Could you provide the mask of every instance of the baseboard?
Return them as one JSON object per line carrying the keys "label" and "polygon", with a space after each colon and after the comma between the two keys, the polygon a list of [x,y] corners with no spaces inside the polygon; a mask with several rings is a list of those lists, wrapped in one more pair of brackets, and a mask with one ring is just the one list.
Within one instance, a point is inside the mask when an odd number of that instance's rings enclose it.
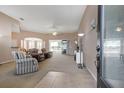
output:
{"label": "baseboard", "polygon": [[11,62],[13,62],[13,60],[6,60],[8,61],[0,62],[0,64],[5,64]]}
{"label": "baseboard", "polygon": [[[90,73],[94,79],[96,82],[97,80],[97,78],[96,77],[88,67],[86,66],[87,69]],[[97,73],[97,72],[96,71],[96,73]]]}

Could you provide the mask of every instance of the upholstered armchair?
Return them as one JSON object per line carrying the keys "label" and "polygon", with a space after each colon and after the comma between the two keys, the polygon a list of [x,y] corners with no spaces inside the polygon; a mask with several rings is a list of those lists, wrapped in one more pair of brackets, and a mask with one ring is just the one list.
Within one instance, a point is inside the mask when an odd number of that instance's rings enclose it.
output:
{"label": "upholstered armchair", "polygon": [[16,74],[24,74],[38,71],[38,63],[36,59],[29,56],[27,58],[26,54],[25,56],[23,52],[17,51],[13,51],[12,54],[14,58],[14,59],[16,62]]}

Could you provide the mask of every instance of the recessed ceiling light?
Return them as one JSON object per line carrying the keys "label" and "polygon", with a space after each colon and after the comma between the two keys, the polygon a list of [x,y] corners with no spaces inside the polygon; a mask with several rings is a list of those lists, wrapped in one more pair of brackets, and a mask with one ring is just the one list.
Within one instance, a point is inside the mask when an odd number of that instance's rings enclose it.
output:
{"label": "recessed ceiling light", "polygon": [[24,18],[18,18],[22,21],[24,21]]}
{"label": "recessed ceiling light", "polygon": [[78,36],[84,36],[84,33],[79,33]]}
{"label": "recessed ceiling light", "polygon": [[122,27],[117,27],[116,30],[118,32],[122,31]]}

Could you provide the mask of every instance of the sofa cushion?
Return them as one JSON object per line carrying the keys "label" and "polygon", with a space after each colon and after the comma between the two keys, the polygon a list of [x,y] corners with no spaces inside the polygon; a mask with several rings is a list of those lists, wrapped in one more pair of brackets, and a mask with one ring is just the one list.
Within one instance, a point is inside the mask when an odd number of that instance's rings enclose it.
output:
{"label": "sofa cushion", "polygon": [[29,49],[29,53],[31,54],[36,53],[38,53],[38,49],[34,48],[33,49]]}

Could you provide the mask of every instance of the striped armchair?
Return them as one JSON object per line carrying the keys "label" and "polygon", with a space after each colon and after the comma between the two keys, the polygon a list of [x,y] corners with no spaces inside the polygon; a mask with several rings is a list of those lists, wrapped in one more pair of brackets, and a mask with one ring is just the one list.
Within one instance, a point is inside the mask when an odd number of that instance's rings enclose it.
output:
{"label": "striped armchair", "polygon": [[33,72],[38,71],[38,63],[36,59],[31,57],[25,57],[27,56],[23,54],[25,53],[18,51],[13,51],[12,54],[14,58],[14,59],[16,62],[16,74],[24,74]]}

